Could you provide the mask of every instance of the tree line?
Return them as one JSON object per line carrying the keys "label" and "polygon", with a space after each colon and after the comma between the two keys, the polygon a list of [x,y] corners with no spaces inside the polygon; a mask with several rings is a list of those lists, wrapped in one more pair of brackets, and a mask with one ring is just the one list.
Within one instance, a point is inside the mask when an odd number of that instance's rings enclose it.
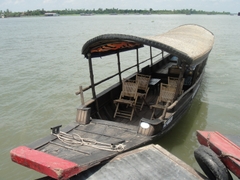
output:
{"label": "tree line", "polygon": [[30,16],[41,16],[48,12],[60,14],[58,15],[70,15],[89,14],[137,14],[214,14],[225,14],[227,15],[231,13],[229,12],[225,12],[207,11],[191,9],[171,10],[154,10],[151,8],[148,10],[125,9],[119,9],[115,8],[109,9],[107,8],[105,9],[100,8],[96,10],[95,9],[91,10],[79,9],[73,9],[57,10],[47,11],[43,9],[32,10],[28,10],[24,12],[13,12],[8,9],[5,11],[0,10],[0,14],[2,14],[6,17],[11,17]]}

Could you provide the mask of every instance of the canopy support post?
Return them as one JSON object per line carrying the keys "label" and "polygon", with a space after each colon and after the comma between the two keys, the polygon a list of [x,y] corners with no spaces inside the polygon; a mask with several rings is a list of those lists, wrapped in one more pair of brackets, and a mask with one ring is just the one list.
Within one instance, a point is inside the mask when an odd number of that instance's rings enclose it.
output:
{"label": "canopy support post", "polygon": [[152,52],[152,46],[150,46],[150,54],[151,66],[153,65],[153,61]]}
{"label": "canopy support post", "polygon": [[92,89],[92,93],[94,100],[96,97],[96,95],[94,82],[94,78],[92,64],[91,55],[92,54],[88,53],[88,57],[89,67],[90,76]]}
{"label": "canopy support post", "polygon": [[139,56],[138,47],[136,50],[137,64],[137,71],[139,74]]}
{"label": "canopy support post", "polygon": [[119,77],[119,81],[121,84],[122,80],[121,73],[121,69],[120,56],[118,51],[117,53],[118,67]]}

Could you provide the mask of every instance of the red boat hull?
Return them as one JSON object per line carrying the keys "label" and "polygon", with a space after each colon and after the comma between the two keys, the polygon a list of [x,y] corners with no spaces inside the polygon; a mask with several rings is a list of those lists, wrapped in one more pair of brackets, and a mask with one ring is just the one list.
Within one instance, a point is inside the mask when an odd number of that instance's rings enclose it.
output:
{"label": "red boat hull", "polygon": [[239,179],[240,177],[240,160],[239,162],[240,156],[240,147],[235,144],[231,141],[221,134],[217,132],[207,131],[197,131],[197,136],[199,143],[208,147],[214,151],[219,157],[220,159],[228,169],[234,173]]}
{"label": "red boat hull", "polygon": [[28,148],[29,147],[23,146],[21,146],[14,149],[10,151],[12,161],[27,167],[35,170],[39,172],[47,175],[55,179],[58,179],[63,180],[68,179],[73,176],[88,168],[80,167],[75,163],[70,161],[69,161],[50,155],[43,152]]}

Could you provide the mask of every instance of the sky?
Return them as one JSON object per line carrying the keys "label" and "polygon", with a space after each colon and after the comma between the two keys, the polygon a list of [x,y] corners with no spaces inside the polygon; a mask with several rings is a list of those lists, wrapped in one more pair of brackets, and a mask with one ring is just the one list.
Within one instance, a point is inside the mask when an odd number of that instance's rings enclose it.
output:
{"label": "sky", "polygon": [[14,12],[21,12],[29,10],[45,9],[43,10],[48,11],[54,10],[73,9],[97,9],[101,8],[103,9],[107,8],[130,9],[138,9],[147,10],[151,8],[154,10],[168,10],[191,9],[207,11],[227,12],[234,13],[240,12],[240,0],[0,0],[0,10],[4,11],[8,10]]}

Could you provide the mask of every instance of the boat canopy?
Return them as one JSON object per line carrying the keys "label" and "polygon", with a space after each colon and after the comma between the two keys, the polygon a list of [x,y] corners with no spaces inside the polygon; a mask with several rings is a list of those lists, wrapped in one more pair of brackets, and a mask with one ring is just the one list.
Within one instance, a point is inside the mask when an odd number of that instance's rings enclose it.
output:
{"label": "boat canopy", "polygon": [[186,25],[182,25],[163,34],[154,36],[144,37],[139,37],[130,35],[122,34],[103,34],[89,40],[83,45],[82,50],[82,54],[87,58],[91,57],[91,58],[104,56],[114,54],[121,52],[140,48],[146,45],[165,51],[177,57],[182,63],[193,64],[197,64],[203,60],[205,60],[210,52],[213,46],[214,41],[214,37],[213,33],[201,26],[193,24]]}

